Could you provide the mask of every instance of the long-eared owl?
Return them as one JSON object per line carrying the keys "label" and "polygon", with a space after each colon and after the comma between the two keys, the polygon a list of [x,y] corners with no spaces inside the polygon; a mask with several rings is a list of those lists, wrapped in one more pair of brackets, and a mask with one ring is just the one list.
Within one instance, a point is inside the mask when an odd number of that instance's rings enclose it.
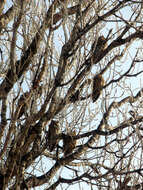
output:
{"label": "long-eared owl", "polygon": [[93,79],[93,83],[92,96],[92,101],[95,102],[99,97],[101,93],[102,89],[104,85],[104,80],[101,74],[96,75]]}

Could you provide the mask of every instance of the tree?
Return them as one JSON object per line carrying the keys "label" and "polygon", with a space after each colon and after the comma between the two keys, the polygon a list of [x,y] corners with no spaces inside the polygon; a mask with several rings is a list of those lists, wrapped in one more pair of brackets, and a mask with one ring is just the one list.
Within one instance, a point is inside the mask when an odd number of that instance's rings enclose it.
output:
{"label": "tree", "polygon": [[[0,102],[1,106],[0,135],[0,189],[30,189],[34,188],[47,189],[69,189],[74,188],[83,189],[143,189],[142,176],[143,165],[142,156],[142,134],[143,129],[142,102],[142,41],[143,37],[142,18],[142,1],[129,0],[112,1],[78,0],[52,0],[30,1],[26,0],[20,1],[11,1],[1,0],[0,5]],[[99,93],[94,102],[92,100],[94,89],[94,80],[98,74],[104,79],[104,84],[100,85]],[[53,136],[54,142],[48,132],[55,124],[59,127]],[[67,145],[68,141],[73,148],[68,151]]]}

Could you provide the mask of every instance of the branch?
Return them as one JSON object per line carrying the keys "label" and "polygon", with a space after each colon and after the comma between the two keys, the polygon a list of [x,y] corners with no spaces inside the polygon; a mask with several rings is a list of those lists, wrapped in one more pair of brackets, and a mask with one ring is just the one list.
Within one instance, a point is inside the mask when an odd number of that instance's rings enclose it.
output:
{"label": "branch", "polygon": [[[50,27],[53,22],[53,13],[59,5],[58,2],[58,0],[55,0],[48,10],[43,22],[41,26],[38,30],[33,40],[27,49],[24,54],[21,58],[21,59],[16,62],[15,64],[16,68],[16,72],[17,78],[15,82],[20,79],[20,78],[26,70],[30,64],[31,60],[32,60],[34,55],[37,53],[40,43],[43,38],[45,31]],[[14,76],[13,76],[11,68],[8,71],[6,76],[4,80],[0,86],[0,100],[2,97],[6,97],[9,92],[13,86],[14,84]],[[14,12],[13,11],[14,7],[11,7],[11,8],[9,11],[11,15],[10,14],[10,18],[14,18],[12,17]],[[70,15],[71,14],[73,14],[73,9],[69,10]],[[58,21],[55,16],[55,20],[54,22]],[[74,9],[75,11],[75,8]]]}
{"label": "branch", "polygon": [[2,14],[4,7],[4,6],[6,2],[6,0],[1,0],[0,3],[0,16]]}

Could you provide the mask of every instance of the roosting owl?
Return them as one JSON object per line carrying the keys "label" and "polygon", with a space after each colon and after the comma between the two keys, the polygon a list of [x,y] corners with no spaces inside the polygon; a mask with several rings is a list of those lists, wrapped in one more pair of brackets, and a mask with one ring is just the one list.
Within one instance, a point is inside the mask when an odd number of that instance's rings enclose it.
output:
{"label": "roosting owl", "polygon": [[77,140],[73,138],[76,134],[76,132],[74,131],[70,133],[69,133],[65,135],[64,134],[63,141],[63,151],[65,156],[72,153],[74,149],[76,146],[76,144]]}
{"label": "roosting owl", "polygon": [[60,132],[59,123],[60,122],[52,120],[49,126],[49,129],[48,130],[46,139],[48,148],[51,153],[56,147],[59,141],[59,138],[58,140],[57,136]]}
{"label": "roosting owl", "polygon": [[103,49],[102,50],[106,48],[107,44],[107,41],[105,37],[104,36],[100,36],[97,41],[96,49],[97,48]]}
{"label": "roosting owl", "polygon": [[27,108],[30,101],[30,99],[31,97],[29,92],[26,92],[22,95],[21,95],[20,99],[18,101],[16,113],[18,111],[19,112],[18,115],[18,119],[27,112]]}
{"label": "roosting owl", "polygon": [[102,89],[104,85],[104,80],[101,74],[97,75],[93,78],[93,82],[92,97],[92,101],[95,102],[99,97],[101,93]]}
{"label": "roosting owl", "polygon": [[106,41],[105,37],[104,36],[100,36],[98,39],[97,44],[98,47],[102,47],[101,46],[105,47]]}
{"label": "roosting owl", "polygon": [[[97,56],[98,58],[98,56],[107,46],[107,41],[105,37],[104,36],[100,36],[97,41],[96,46],[97,47],[93,47],[96,45],[94,43],[92,48],[94,51],[95,56]],[[94,50],[94,48],[95,48],[95,49]]]}

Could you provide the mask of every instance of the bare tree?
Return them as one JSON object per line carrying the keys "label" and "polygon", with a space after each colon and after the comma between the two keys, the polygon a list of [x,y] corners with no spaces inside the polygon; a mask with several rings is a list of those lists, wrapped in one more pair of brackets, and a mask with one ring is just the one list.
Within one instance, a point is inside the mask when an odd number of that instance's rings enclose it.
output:
{"label": "bare tree", "polygon": [[25,0],[21,1],[15,0],[11,1],[1,0],[0,5],[0,109],[1,114],[0,127],[0,189],[22,190],[27,189],[45,189],[49,190],[56,189],[97,189],[101,190],[122,189],[128,190],[135,189],[143,189],[143,162],[142,155],[143,143],[142,139],[143,135],[143,102],[142,96],[143,92],[142,84],[143,72],[142,59],[142,48],[143,30],[142,23],[143,17],[142,12],[143,6],[142,1],[128,0],[99,1],[91,0]]}

